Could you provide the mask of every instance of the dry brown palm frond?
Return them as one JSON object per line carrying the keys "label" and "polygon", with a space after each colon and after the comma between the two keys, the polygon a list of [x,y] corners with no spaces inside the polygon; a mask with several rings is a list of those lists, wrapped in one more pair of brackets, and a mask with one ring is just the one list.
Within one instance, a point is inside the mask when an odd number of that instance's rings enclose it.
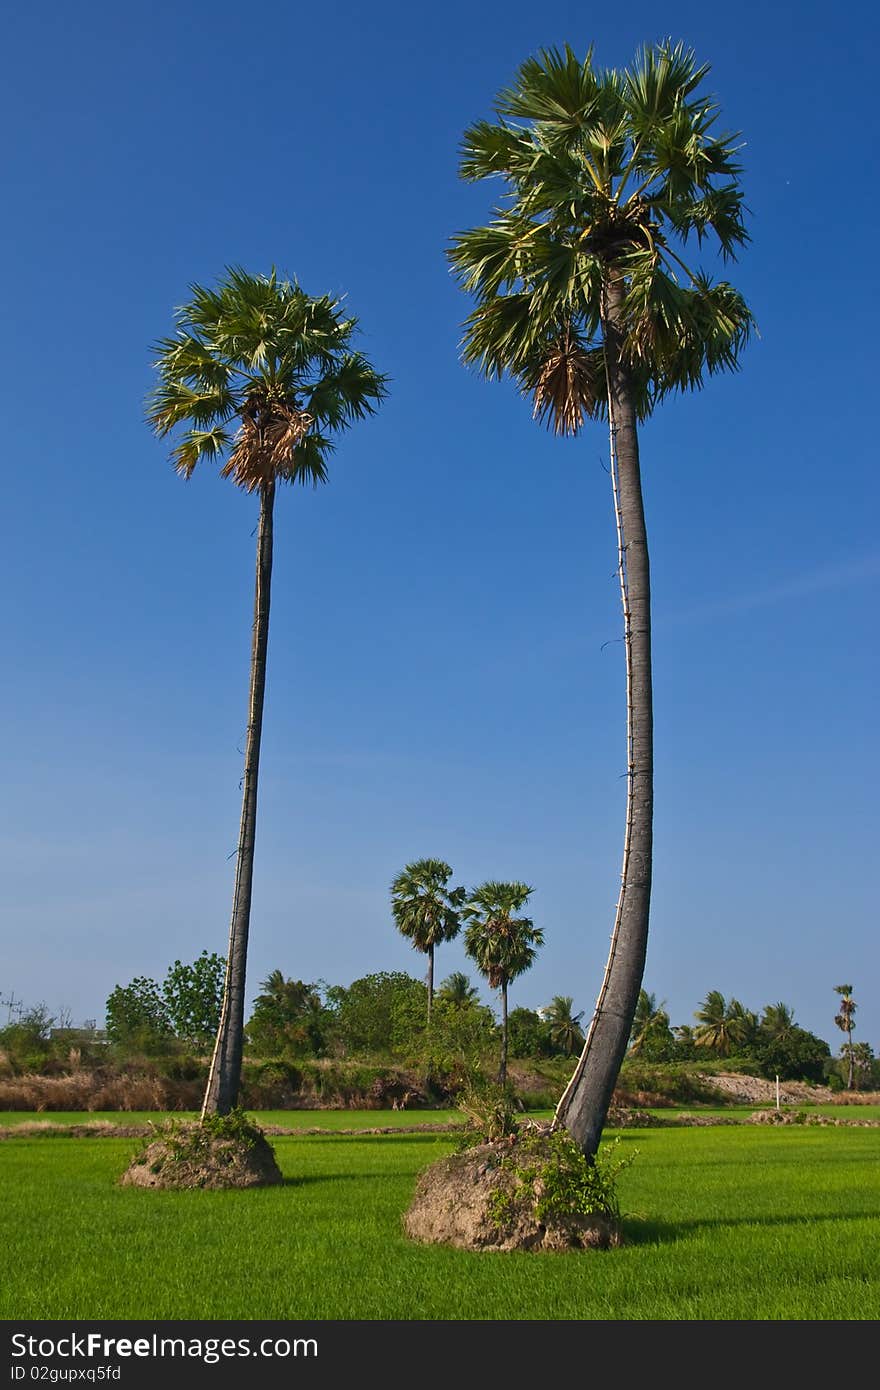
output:
{"label": "dry brown palm frond", "polygon": [[252,397],[241,411],[242,422],[237,434],[234,447],[221,471],[221,476],[230,477],[247,491],[255,491],[284,473],[296,449],[313,423],[313,417],[289,401]]}
{"label": "dry brown palm frond", "polygon": [[596,412],[597,396],[594,364],[584,347],[569,326],[547,352],[534,385],[530,387],[533,397],[533,417],[551,426],[556,435],[576,435],[586,420]]}

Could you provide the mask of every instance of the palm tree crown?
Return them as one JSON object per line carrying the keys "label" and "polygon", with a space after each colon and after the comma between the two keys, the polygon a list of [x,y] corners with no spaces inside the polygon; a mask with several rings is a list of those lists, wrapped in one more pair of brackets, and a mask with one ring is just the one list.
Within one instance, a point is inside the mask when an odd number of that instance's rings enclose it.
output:
{"label": "palm tree crown", "polygon": [[407,864],[391,885],[391,906],[395,922],[402,934],[410,939],[414,948],[428,956],[428,1015],[429,1021],[433,1000],[433,973],[434,951],[437,945],[453,940],[458,934],[461,923],[459,909],[464,901],[465,891],[463,887],[446,888],[453,871],[448,864],[438,859],[423,859]]}
{"label": "palm tree crown", "polygon": [[191,285],[191,300],[176,312],[177,332],[156,344],[159,382],[148,402],[148,419],[160,437],[182,428],[183,432],[171,455],[178,472],[189,478],[201,458],[223,460],[220,474],[250,492],[277,481],[324,483],[334,435],[374,411],[387,392],[386,380],[352,344],[358,320],[344,313],[340,302],[327,296],[311,297],[295,282],[279,280],[275,272],[254,276],[239,268],[230,268],[216,290]]}
{"label": "palm tree crown", "polygon": [[514,916],[525,904],[533,891],[531,887],[519,882],[507,883],[488,881],[471,892],[462,914],[468,924],[465,931],[465,950],[486,977],[491,988],[501,988],[531,967],[538,949],[543,943],[543,931],[535,926],[530,918]]}
{"label": "palm tree crown", "polygon": [[545,50],[522,65],[513,84],[496,98],[497,122],[478,122],[464,134],[461,173],[469,181],[496,176],[507,182],[508,206],[498,208],[491,224],[457,235],[450,250],[451,265],[478,303],[465,324],[463,357],[494,379],[508,372],[534,402],[534,413],[561,434],[576,434],[586,418],[607,410],[607,329],[609,284],[620,284],[619,347],[628,369],[638,415],[647,416],[655,402],[672,391],[700,387],[706,374],[734,368],[752,327],[752,316],[740,294],[726,281],[715,282],[684,259],[692,237],[700,245],[711,233],[723,257],[730,259],[747,240],[734,138],[714,131],[719,109],[711,97],[696,92],[708,71],[684,46],[667,43],[643,49],[631,70],[596,70],[590,50],[581,62],[570,48]]}
{"label": "palm tree crown", "polygon": [[728,1003],[720,991],[711,990],[694,1015],[698,1022],[698,1027],[694,1030],[693,1039],[696,1044],[711,1050],[723,1057],[728,1056],[736,1045],[749,1041],[754,1035],[757,1025],[756,1015],[733,997]]}
{"label": "palm tree crown", "polygon": [[573,996],[554,996],[549,1006],[541,1011],[545,1021],[549,1027],[551,1041],[567,1056],[571,1056],[581,1049],[584,1039],[580,1024],[584,1012],[573,1013]]}
{"label": "palm tree crown", "polygon": [[452,973],[442,981],[438,991],[438,996],[455,1007],[461,1008],[476,1002],[478,998],[478,991],[464,972],[457,971]]}

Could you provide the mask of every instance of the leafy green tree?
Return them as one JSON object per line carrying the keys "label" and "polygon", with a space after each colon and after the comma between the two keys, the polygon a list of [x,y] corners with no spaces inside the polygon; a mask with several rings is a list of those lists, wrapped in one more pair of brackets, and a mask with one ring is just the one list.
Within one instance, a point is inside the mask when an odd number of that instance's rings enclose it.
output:
{"label": "leafy green tree", "polygon": [[843,984],[835,987],[835,991],[841,998],[839,1010],[835,1018],[835,1023],[845,1034],[847,1040],[842,1050],[842,1054],[848,1062],[847,1089],[853,1090],[855,1082],[855,1067],[852,1038],[852,1034],[855,1028],[854,1017],[857,1007],[852,997],[852,984]]}
{"label": "leafy green tree", "polygon": [[409,1049],[423,1039],[425,1028],[425,1008],[427,991],[424,983],[402,972],[377,972],[356,980],[347,988],[332,986],[327,990],[326,999],[331,1012],[333,1032],[338,1045],[345,1054],[363,1053],[384,1055]]}
{"label": "leafy green tree", "polygon": [[510,982],[530,968],[544,939],[542,929],[536,927],[530,918],[515,916],[525,905],[534,889],[520,882],[486,881],[472,892],[462,911],[463,918],[467,921],[464,942],[467,953],[487,980],[491,989],[500,989],[502,1008],[502,1035],[499,1084],[505,1086],[507,1077],[508,1041],[508,989]]}
{"label": "leafy green tree", "polygon": [[584,1042],[584,1036],[579,1024],[583,1016],[583,1011],[573,1014],[573,996],[553,996],[550,1006],[543,1012],[544,1020],[548,1026],[550,1039],[555,1049],[567,1056],[571,1056],[580,1051]]}
{"label": "leafy green tree", "polygon": [[391,905],[395,923],[403,935],[410,939],[413,948],[427,955],[427,1018],[430,1025],[434,994],[434,952],[439,943],[452,941],[459,934],[461,923],[459,910],[464,900],[464,888],[447,888],[453,869],[443,861],[435,859],[422,859],[408,864],[394,880],[391,887]]}
{"label": "leafy green tree", "polygon": [[831,1054],[829,1045],[821,1038],[793,1024],[786,1032],[775,1037],[767,1036],[759,1046],[755,1048],[754,1054],[763,1075],[770,1079],[777,1075],[784,1080],[802,1080],[817,1084],[821,1083],[825,1074],[825,1066]]}
{"label": "leafy green tree", "polygon": [[271,582],[275,491],[277,483],[324,483],[335,437],[355,421],[372,414],[386,393],[386,381],[352,345],[356,323],[336,299],[308,296],[297,284],[232,268],[215,290],[192,285],[190,301],[177,311],[176,334],[157,343],[156,365],[160,381],[149,401],[148,419],[160,437],[182,430],[171,456],[179,473],[188,479],[201,459],[222,461],[221,473],[249,493],[260,495],[255,598],[242,808],[223,1005],[201,1115],[229,1113],[238,1100],[242,1059],[246,968],[256,831],[257,789],[265,687]]}
{"label": "leafy green tree", "polygon": [[108,1041],[125,1051],[149,1053],[165,1051],[174,1036],[166,1003],[154,978],[138,976],[125,986],[116,986],[106,1001],[106,1032]]}
{"label": "leafy green tree", "polygon": [[457,971],[452,973],[442,981],[437,993],[437,998],[455,1007],[463,1007],[478,1002],[478,991],[464,972]]}
{"label": "leafy green tree", "polygon": [[491,378],[511,377],[533,401],[535,417],[562,435],[577,435],[587,419],[608,415],[611,437],[611,470],[623,615],[627,700],[627,801],[621,888],[605,976],[580,1060],[556,1113],[588,1157],[595,1155],[637,1006],[646,955],[652,867],[653,739],[649,557],[640,474],[638,425],[667,395],[701,386],[707,375],[735,367],[753,322],[740,293],[688,263],[688,241],[713,237],[726,258],[747,242],[735,142],[716,132],[717,104],[700,90],[707,71],[681,44],[646,47],[628,70],[598,70],[590,52],[580,61],[570,48],[545,50],[521,66],[512,85],[495,99],[496,121],[479,121],[464,134],[461,174],[468,180],[500,179],[507,199],[489,224],[456,236],[450,255],[463,286],[477,301],[465,325],[463,357]]}
{"label": "leafy green tree", "polygon": [[261,982],[261,994],[254,1000],[254,1009],[246,1028],[247,1041],[257,1056],[264,1058],[293,1058],[319,1055],[324,1051],[327,1016],[317,984],[286,978],[280,970],[275,970]]}
{"label": "leafy green tree", "polygon": [[16,1072],[31,1072],[40,1070],[52,1052],[51,1036],[56,1020],[43,1002],[22,1011],[0,1031],[0,1050]]}
{"label": "leafy green tree", "polygon": [[181,1041],[198,1048],[208,1048],[216,1035],[220,1018],[226,963],[224,957],[216,953],[210,953],[205,949],[192,964],[184,964],[178,958],[169,969],[162,986],[162,995],[166,1014],[173,1032]]}
{"label": "leafy green tree", "polygon": [[537,1058],[549,1056],[552,1050],[549,1026],[539,1012],[520,1006],[508,1011],[508,1055],[515,1058]]}

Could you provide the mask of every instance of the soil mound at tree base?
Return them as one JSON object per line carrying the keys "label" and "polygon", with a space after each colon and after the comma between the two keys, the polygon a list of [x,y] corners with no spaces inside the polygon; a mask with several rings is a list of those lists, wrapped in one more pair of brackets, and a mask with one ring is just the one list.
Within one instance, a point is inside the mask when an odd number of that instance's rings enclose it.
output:
{"label": "soil mound at tree base", "polygon": [[214,1132],[201,1124],[175,1126],[151,1141],[141,1153],[137,1154],[120,1180],[121,1184],[158,1189],[225,1189],[258,1187],[281,1184],[283,1179],[272,1148],[261,1131],[254,1126],[242,1127],[239,1132],[229,1134]]}
{"label": "soil mound at tree base", "polygon": [[476,1146],[434,1163],[421,1174],[411,1205],[404,1216],[404,1228],[408,1236],[421,1242],[442,1243],[474,1251],[562,1251],[576,1249],[605,1249],[623,1244],[616,1212],[583,1214],[566,1203],[558,1177],[560,1172],[558,1136],[547,1134],[522,1134]]}

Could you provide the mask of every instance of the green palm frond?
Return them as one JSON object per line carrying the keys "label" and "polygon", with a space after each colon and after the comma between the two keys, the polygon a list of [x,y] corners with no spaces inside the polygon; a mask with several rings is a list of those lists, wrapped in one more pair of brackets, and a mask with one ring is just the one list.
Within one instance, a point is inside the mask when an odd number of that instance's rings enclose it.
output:
{"label": "green palm frond", "polygon": [[459,910],[464,898],[464,888],[447,888],[453,869],[442,860],[427,858],[409,863],[394,880],[391,886],[392,915],[399,930],[412,941],[413,948],[425,953],[436,945],[453,940],[460,930]]}
{"label": "green palm frond", "polygon": [[581,62],[570,47],[545,50],[522,65],[513,83],[496,98],[497,123],[478,122],[465,135],[460,173],[469,180],[499,175],[507,184],[507,202],[487,224],[455,235],[448,253],[456,278],[476,302],[463,331],[462,357],[492,379],[510,375],[526,390],[546,382],[535,416],[569,434],[594,409],[562,410],[560,346],[566,331],[575,332],[585,353],[601,348],[604,288],[612,277],[625,283],[622,353],[635,377],[641,416],[670,391],[698,388],[714,372],[733,370],[755,325],[742,297],[726,282],[713,283],[701,268],[689,269],[679,254],[693,237],[698,247],[711,238],[728,260],[747,242],[735,136],[717,134],[718,104],[699,90],[708,71],[685,46],[668,42],[644,48],[632,68],[622,72],[594,69],[591,51]]}
{"label": "green palm frond", "polygon": [[247,490],[259,489],[274,480],[317,483],[325,481],[335,436],[355,421],[373,413],[387,393],[387,378],[375,371],[365,356],[351,348],[357,321],[329,296],[311,297],[294,281],[279,279],[274,269],[266,276],[255,276],[233,265],[217,288],[190,286],[190,300],[176,312],[176,335],[159,340],[155,347],[158,382],[147,401],[147,419],[160,437],[184,428],[171,454],[178,471],[189,476],[201,458],[222,460],[221,473]]}
{"label": "green palm frond", "polygon": [[465,950],[486,977],[491,988],[501,988],[530,967],[544,939],[543,930],[536,927],[530,918],[515,916],[526,903],[534,889],[521,882],[488,881],[472,891],[460,914],[467,923],[464,940]]}

